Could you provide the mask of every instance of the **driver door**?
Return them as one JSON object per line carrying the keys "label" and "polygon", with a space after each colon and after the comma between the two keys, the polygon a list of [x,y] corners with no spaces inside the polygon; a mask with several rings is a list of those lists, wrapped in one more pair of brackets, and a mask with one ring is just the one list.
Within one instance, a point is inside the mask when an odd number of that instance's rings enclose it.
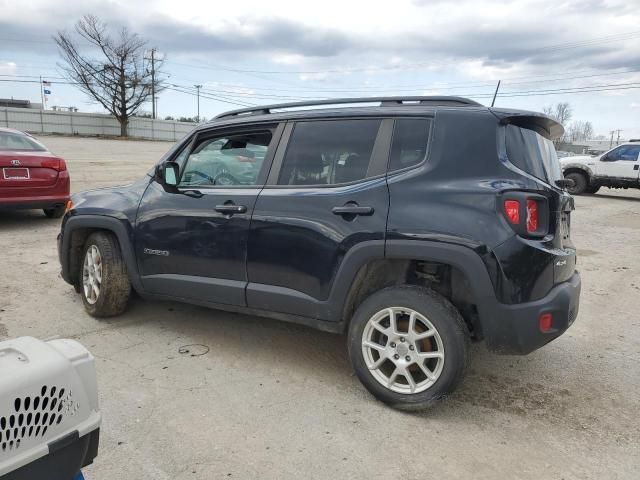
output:
{"label": "driver door", "polygon": [[628,180],[634,180],[638,179],[638,175],[640,150],[640,144],[635,145],[622,145],[614,149],[603,155],[597,165],[597,176],[606,177]]}
{"label": "driver door", "polygon": [[259,125],[199,132],[172,160],[180,164],[180,176],[177,187],[166,187],[156,180],[152,181],[144,194],[139,207],[136,228],[136,253],[143,286],[148,293],[211,303],[245,306],[246,268],[245,264],[250,220],[257,197],[265,182],[272,157],[282,130],[279,125]]}

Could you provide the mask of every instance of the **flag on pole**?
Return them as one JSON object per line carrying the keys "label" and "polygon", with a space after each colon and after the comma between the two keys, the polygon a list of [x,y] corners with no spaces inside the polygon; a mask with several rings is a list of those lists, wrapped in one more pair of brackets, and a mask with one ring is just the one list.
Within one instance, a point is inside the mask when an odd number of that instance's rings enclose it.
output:
{"label": "flag on pole", "polygon": [[51,93],[51,91],[47,89],[44,89],[44,94],[46,95],[50,95]]}
{"label": "flag on pole", "polygon": [[52,84],[48,81],[44,80],[45,81],[42,81],[43,86],[49,86]]}

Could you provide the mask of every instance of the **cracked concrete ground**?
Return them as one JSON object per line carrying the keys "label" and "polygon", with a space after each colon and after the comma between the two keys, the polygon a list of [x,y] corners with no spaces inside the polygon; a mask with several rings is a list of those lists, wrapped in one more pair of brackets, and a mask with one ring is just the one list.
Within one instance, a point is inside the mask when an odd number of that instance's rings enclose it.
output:
{"label": "cracked concrete ground", "polygon": [[[572,237],[579,250],[578,266],[584,278],[579,318],[565,335],[527,357],[494,356],[482,344],[473,346],[471,371],[457,393],[430,411],[417,414],[400,413],[377,403],[364,389],[350,370],[344,338],[295,325],[174,303],[150,303],[135,298],[124,316],[100,321],[86,315],[79,297],[60,277],[55,243],[60,221],[46,219],[41,212],[0,212],[0,336],[71,337],[85,344],[96,356],[103,421],[99,457],[86,471],[87,479],[165,479],[408,478],[637,479],[640,461],[640,191],[604,190],[594,196],[576,197],[577,209],[572,216]],[[169,147],[169,143],[53,137],[42,137],[43,141],[68,161],[74,191],[139,179]]]}

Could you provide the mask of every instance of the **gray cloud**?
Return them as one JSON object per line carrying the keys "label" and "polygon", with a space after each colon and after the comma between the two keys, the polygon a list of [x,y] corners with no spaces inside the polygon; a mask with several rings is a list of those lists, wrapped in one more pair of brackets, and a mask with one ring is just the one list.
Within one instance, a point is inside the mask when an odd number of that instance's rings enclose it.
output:
{"label": "gray cloud", "polygon": [[[515,22],[497,21],[488,25],[475,25],[472,19],[457,23],[439,18],[430,23],[425,17],[425,31],[403,32],[400,26],[395,33],[380,34],[374,31],[356,34],[321,25],[310,25],[283,18],[249,16],[237,17],[214,30],[176,20],[168,16],[152,14],[146,18],[132,18],[125,8],[110,2],[70,0],[62,9],[57,6],[45,7],[37,14],[0,21],[0,38],[24,40],[3,42],[0,50],[40,52],[47,55],[55,53],[55,45],[49,40],[57,28],[72,28],[74,21],[87,12],[94,13],[114,27],[124,24],[147,39],[149,44],[174,57],[184,55],[206,58],[227,58],[269,61],[271,54],[294,54],[306,57],[314,64],[329,68],[348,59],[352,66],[362,59],[369,65],[373,62],[385,65],[391,56],[399,56],[407,62],[430,62],[479,60],[488,66],[507,66],[514,63],[539,67],[550,66],[557,70],[558,66],[574,67],[578,65],[606,69],[625,67],[636,64],[640,58],[640,48],[621,48],[619,43],[586,44],[568,49],[546,49],[542,47],[588,38],[583,26],[605,12],[610,15],[626,15],[630,7],[616,9],[601,0],[573,1],[564,2],[557,7],[557,15],[550,15],[548,23],[524,22],[522,18]],[[560,21],[556,17],[575,15],[575,30],[566,30],[567,17]],[[423,0],[414,0],[414,4],[429,8],[434,2]]]}
{"label": "gray cloud", "polygon": [[239,22],[252,28],[246,29],[229,24],[217,31],[212,31],[174,20],[167,17],[154,19],[143,25],[141,32],[150,42],[169,52],[188,53],[200,52],[212,54],[216,53],[243,52],[251,54],[273,51],[278,51],[316,57],[329,57],[338,55],[354,45],[354,40],[344,33],[324,27],[309,27],[296,22],[280,18],[264,18],[260,19],[244,18]]}

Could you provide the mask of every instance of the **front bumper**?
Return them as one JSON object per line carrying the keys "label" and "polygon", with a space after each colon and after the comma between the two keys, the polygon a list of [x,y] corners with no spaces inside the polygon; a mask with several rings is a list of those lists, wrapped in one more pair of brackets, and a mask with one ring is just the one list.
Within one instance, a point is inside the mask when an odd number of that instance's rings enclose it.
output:
{"label": "front bumper", "polygon": [[[484,305],[481,314],[487,321],[483,321],[483,328],[487,347],[494,352],[504,354],[527,354],[543,346],[565,332],[577,317],[579,306],[579,299],[581,288],[581,280],[579,272],[575,272],[569,280],[557,285],[544,297],[535,301],[512,305],[497,303],[490,305]],[[549,312],[553,318],[551,331],[542,333],[539,327],[539,319],[541,315]]]}

